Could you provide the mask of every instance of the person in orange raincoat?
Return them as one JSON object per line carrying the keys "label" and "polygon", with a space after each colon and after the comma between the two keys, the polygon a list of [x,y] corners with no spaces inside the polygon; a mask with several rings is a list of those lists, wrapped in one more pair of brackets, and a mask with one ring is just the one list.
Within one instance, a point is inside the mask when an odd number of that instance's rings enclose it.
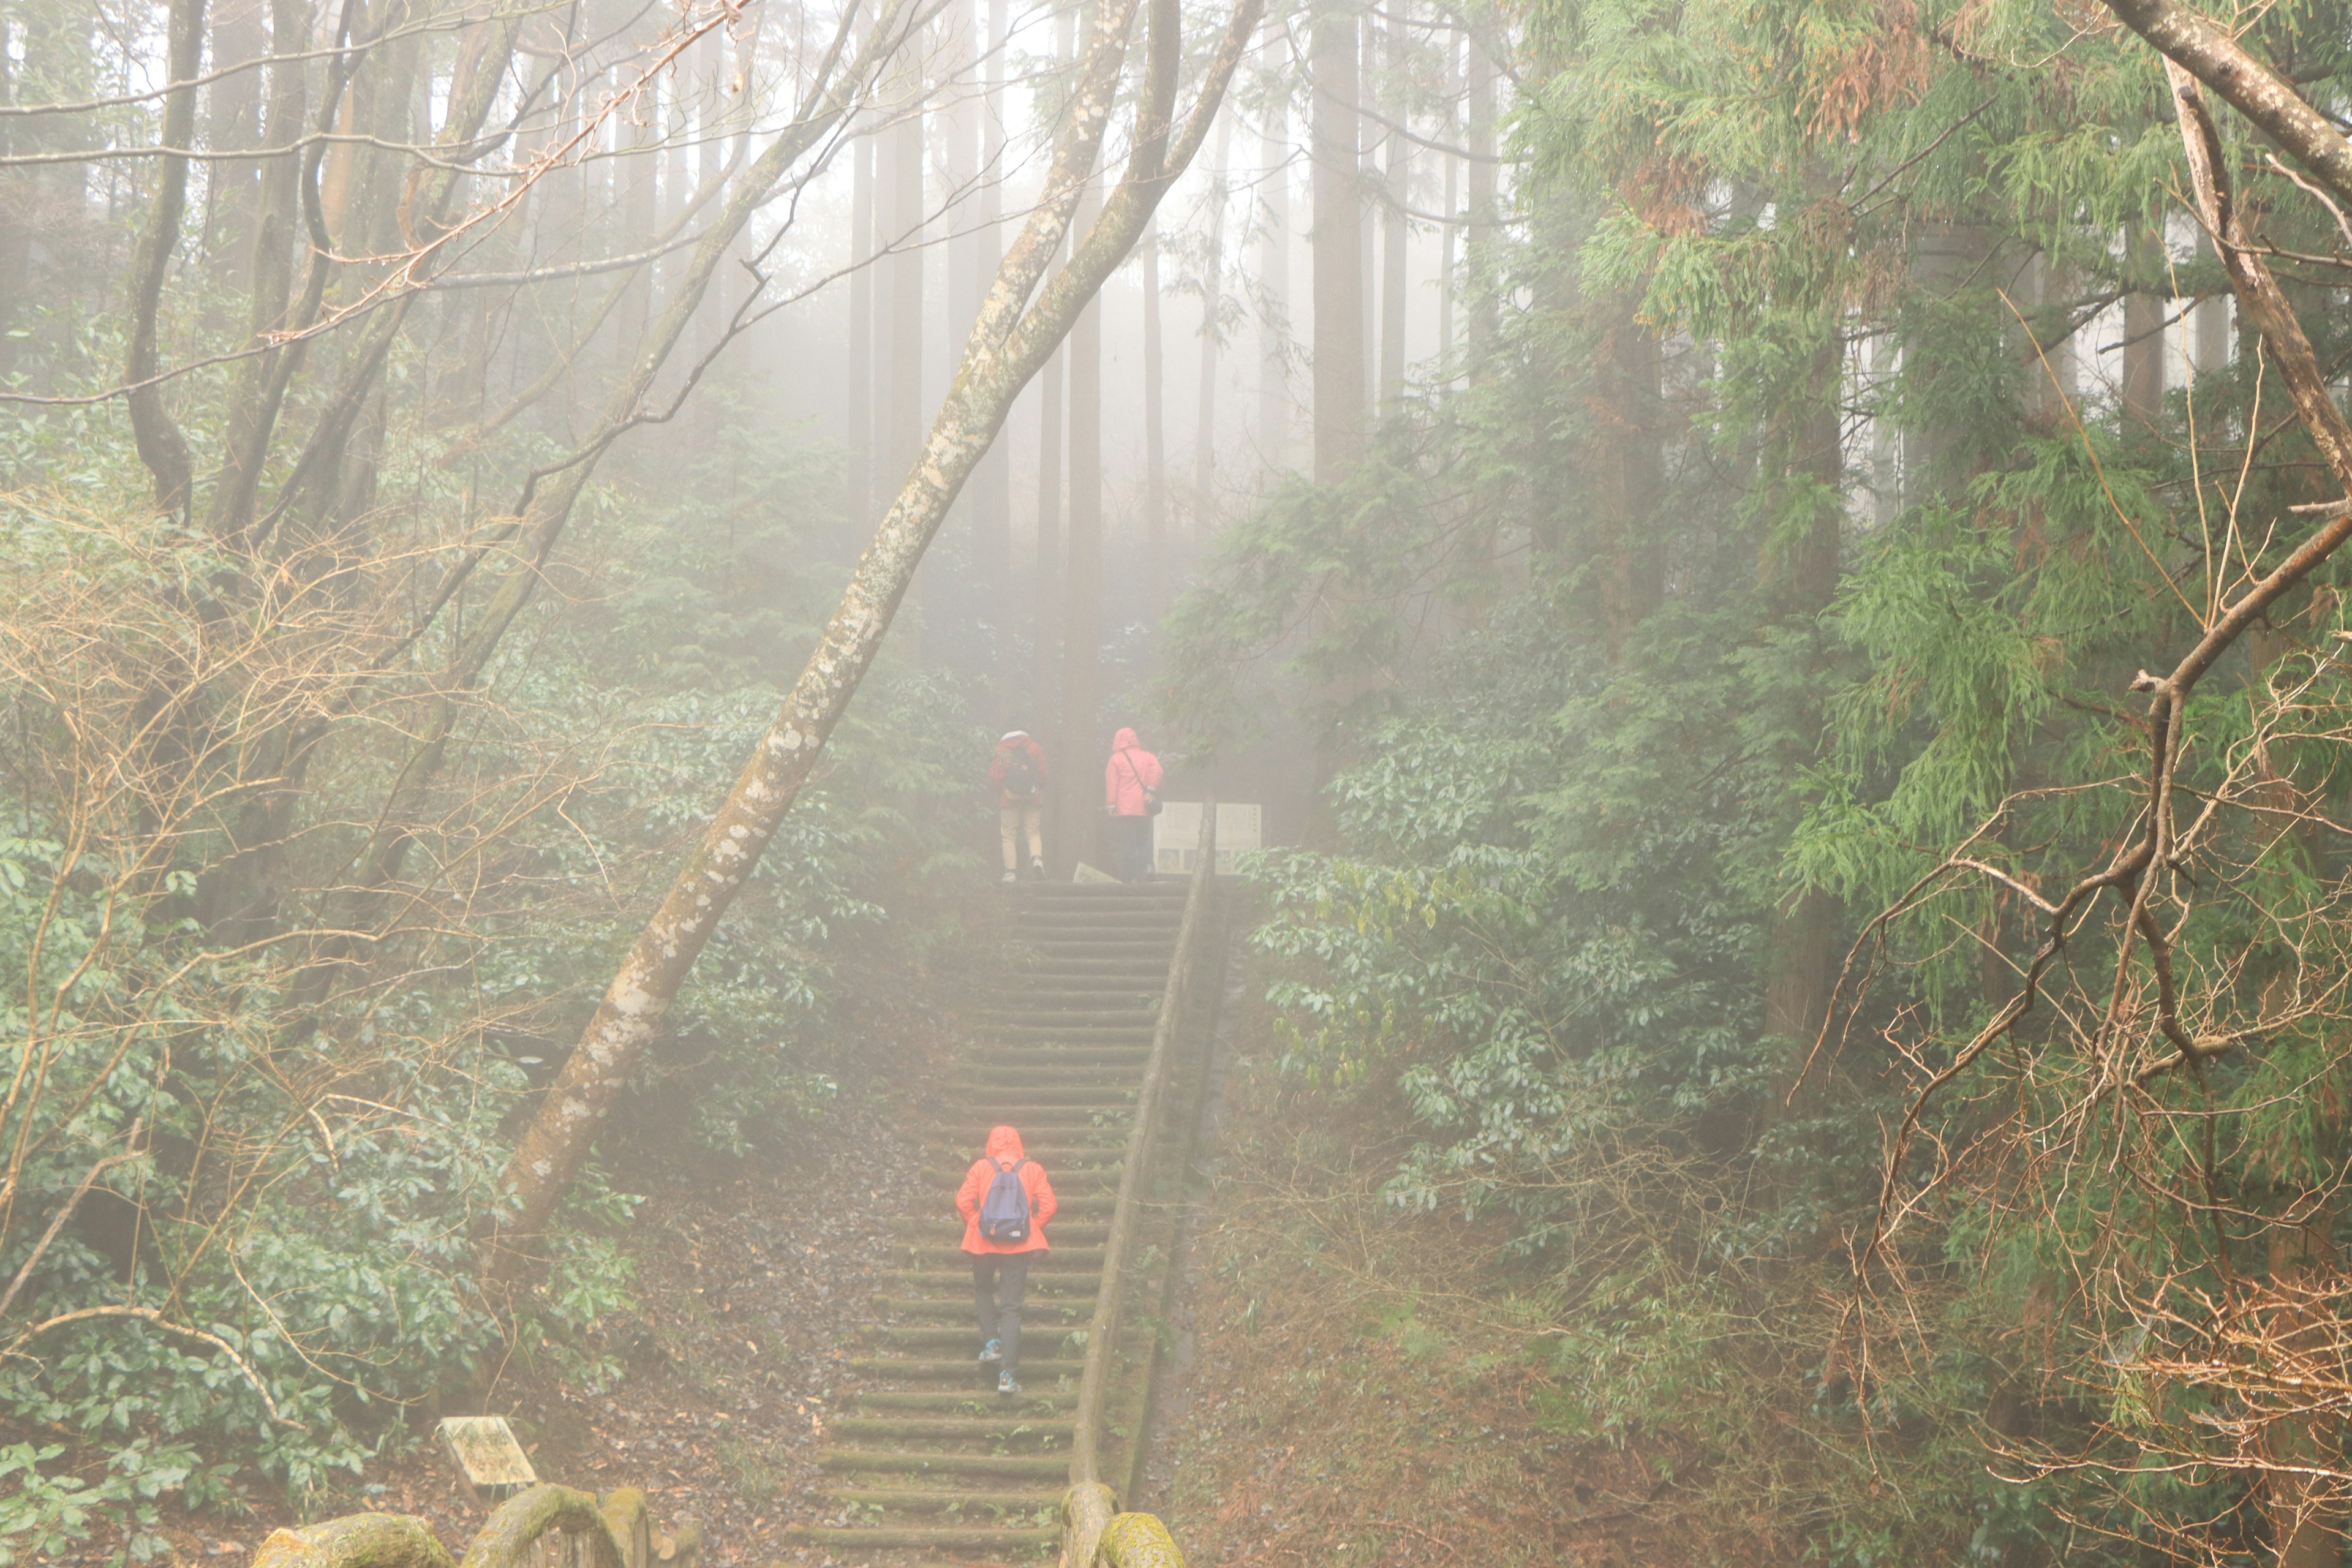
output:
{"label": "person in orange raincoat", "polygon": [[1143,881],[1152,871],[1152,817],[1159,813],[1158,791],[1162,782],[1162,766],[1157,756],[1140,746],[1135,729],[1123,727],[1116,731],[1112,753],[1105,767],[1105,810],[1112,819],[1115,869],[1120,879],[1130,883]]}
{"label": "person in orange raincoat", "polygon": [[[1022,1312],[1029,1256],[1050,1249],[1045,1229],[1058,1204],[1044,1167],[1026,1157],[1020,1135],[1013,1127],[1000,1125],[989,1131],[983,1155],[971,1165],[956,1196],[957,1207],[966,1222],[961,1249],[972,1258],[976,1321],[982,1346],[978,1359],[983,1368],[992,1363],[998,1366],[998,1393],[1019,1394],[1018,1368]],[[999,1240],[982,1233],[982,1210],[999,1173],[1014,1174],[1026,1203],[1027,1219],[1024,1233],[1016,1239]]]}

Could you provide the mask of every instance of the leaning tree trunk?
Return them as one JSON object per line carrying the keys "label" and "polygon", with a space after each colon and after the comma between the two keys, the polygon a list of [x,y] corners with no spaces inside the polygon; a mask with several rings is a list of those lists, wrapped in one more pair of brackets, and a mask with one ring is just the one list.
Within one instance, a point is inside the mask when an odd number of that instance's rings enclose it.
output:
{"label": "leaning tree trunk", "polygon": [[549,1219],[708,939],[752,871],[875,658],[915,570],[961,486],[992,442],[1011,405],[1135,242],[1169,184],[1197,153],[1264,3],[1240,0],[1181,133],[1170,134],[1181,44],[1178,0],[1150,0],[1149,59],[1128,169],[1092,230],[1025,313],[1023,307],[1059,244],[1098,155],[1139,0],[1105,0],[1044,193],[991,287],[944,406],[797,681],[656,913],[633,944],[583,1037],[527,1126],[503,1176],[511,1208],[485,1263],[497,1274],[511,1268],[520,1255],[505,1242],[539,1232]]}

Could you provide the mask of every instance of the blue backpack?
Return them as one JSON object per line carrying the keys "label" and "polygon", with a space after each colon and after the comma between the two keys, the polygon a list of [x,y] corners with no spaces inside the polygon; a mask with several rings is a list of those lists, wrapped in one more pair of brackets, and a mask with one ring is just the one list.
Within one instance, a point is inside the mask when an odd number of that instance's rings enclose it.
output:
{"label": "blue backpack", "polygon": [[1030,1235],[1031,1213],[1028,1196],[1019,1171],[1028,1163],[1024,1157],[1008,1168],[992,1158],[990,1163],[996,1170],[979,1211],[977,1224],[981,1237],[997,1244],[1017,1244],[1026,1240]]}

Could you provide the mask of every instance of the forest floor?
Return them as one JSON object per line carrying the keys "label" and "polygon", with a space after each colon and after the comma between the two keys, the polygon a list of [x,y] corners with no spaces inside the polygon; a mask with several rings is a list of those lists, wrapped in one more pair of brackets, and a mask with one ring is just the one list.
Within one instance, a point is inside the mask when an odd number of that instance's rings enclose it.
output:
{"label": "forest floor", "polygon": [[1654,1521],[1661,1481],[1639,1455],[1572,1438],[1546,1415],[1546,1380],[1536,1353],[1546,1314],[1493,1266],[1501,1238],[1445,1216],[1402,1215],[1379,1191],[1404,1144],[1395,1107],[1335,1105],[1280,1079],[1259,984],[1244,985],[1219,1094],[1213,1187],[1186,1247],[1175,1375],[1164,1385],[1146,1495],[1135,1506],[1163,1514],[1194,1568],[1479,1564],[1602,1568],[1706,1560],[1673,1526]]}

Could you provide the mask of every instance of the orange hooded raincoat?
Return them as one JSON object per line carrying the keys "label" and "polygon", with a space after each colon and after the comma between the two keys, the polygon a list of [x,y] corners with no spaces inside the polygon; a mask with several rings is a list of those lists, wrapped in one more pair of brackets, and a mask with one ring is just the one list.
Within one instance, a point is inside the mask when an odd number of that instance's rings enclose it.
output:
{"label": "orange hooded raincoat", "polygon": [[967,1223],[961,1249],[972,1255],[1013,1254],[1049,1250],[1045,1228],[1058,1205],[1044,1168],[1033,1161],[1019,1164],[1020,1176],[1030,1205],[1032,1221],[1027,1239],[1016,1244],[996,1243],[980,1236],[976,1216],[999,1167],[997,1161],[1008,1166],[1025,1159],[1021,1136],[1013,1127],[1000,1125],[990,1131],[985,1145],[985,1156],[972,1163],[958,1193],[955,1204]]}

